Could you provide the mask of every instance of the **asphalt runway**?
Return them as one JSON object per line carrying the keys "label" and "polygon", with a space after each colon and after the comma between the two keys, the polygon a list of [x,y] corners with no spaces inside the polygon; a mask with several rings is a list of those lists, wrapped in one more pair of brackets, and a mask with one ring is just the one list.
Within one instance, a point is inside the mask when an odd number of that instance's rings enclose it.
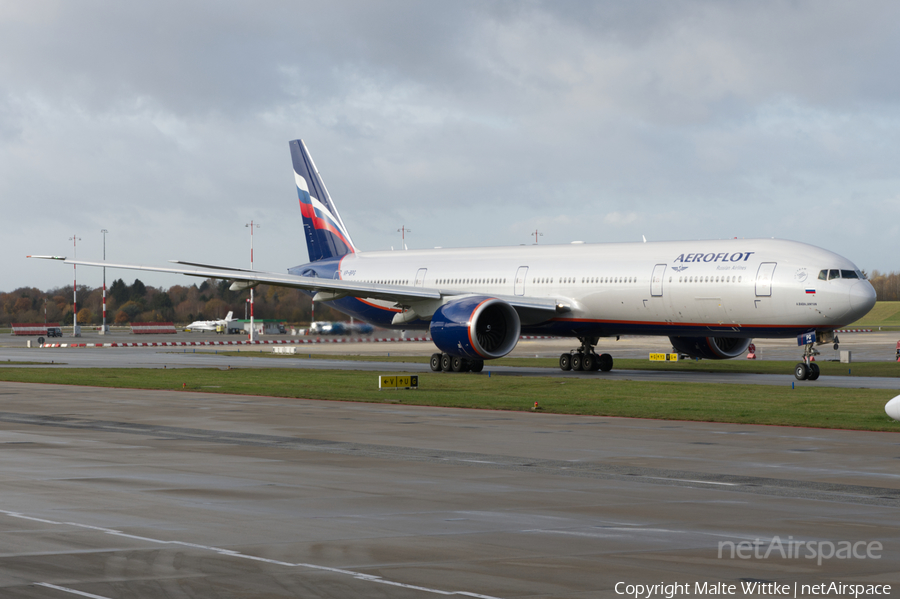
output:
{"label": "asphalt runway", "polygon": [[[51,363],[63,368],[195,368],[199,367],[284,368],[297,368],[425,373],[432,373],[428,364],[334,360],[323,358],[302,358],[304,354],[414,355],[427,356],[436,350],[429,342],[404,342],[400,343],[334,343],[297,347],[298,358],[272,357],[273,346],[244,346],[239,349],[246,357],[226,356],[219,352],[236,351],[235,347],[209,347],[59,348],[41,349],[12,346],[0,347],[0,368],[20,362],[36,362],[35,368]],[[807,386],[896,390],[900,394],[900,378],[852,376],[852,363],[848,365],[848,376],[822,376],[816,381],[797,381],[792,374],[794,362],[789,352],[797,350],[795,341],[770,340],[759,351],[764,355],[785,354],[784,374],[751,374],[735,372],[709,373],[616,370],[606,373],[595,372],[589,373],[563,372],[557,368],[507,367],[486,363],[484,375],[573,377],[650,382],[677,382],[783,386]],[[882,334],[843,335],[842,347],[852,347],[855,356],[886,356],[888,341],[900,333],[891,332]],[[553,357],[569,348],[570,340],[522,340],[511,356],[534,357]],[[661,351],[658,338],[623,338],[621,346],[603,347],[604,351],[611,351],[615,357],[646,357],[650,351]],[[223,336],[198,337],[187,335],[194,340],[221,340]],[[819,359],[829,360],[827,352],[834,353],[829,347]],[[155,340],[172,340],[170,336],[158,336]]]}
{"label": "asphalt runway", "polygon": [[[299,342],[319,340],[323,342],[298,345],[298,351],[317,353],[346,353],[366,355],[383,355],[392,354],[426,356],[437,350],[431,342],[373,342],[373,339],[401,336],[397,331],[385,331],[369,337],[363,342],[337,337],[298,337],[286,335],[263,336],[259,339]],[[840,350],[850,350],[855,361],[896,361],[896,349],[900,339],[900,331],[873,331],[863,333],[840,333]],[[85,331],[81,338],[68,337],[48,339],[47,342],[74,343],[196,342],[242,341],[245,336],[179,332],[174,335],[134,335],[120,330],[101,337],[96,331]],[[671,345],[667,337],[626,336],[621,338],[602,338],[597,347],[598,353],[607,352],[618,358],[647,359],[649,352],[672,352]],[[577,340],[553,338],[549,339],[521,339],[510,357],[554,357],[577,346]],[[802,349],[798,347],[795,339],[759,339],[754,341],[759,359],[798,362],[802,356]],[[23,349],[30,338],[36,346],[36,338],[6,336],[0,338],[0,348]],[[839,351],[834,350],[831,345],[818,346],[820,360],[835,361],[840,359]],[[48,353],[66,352],[69,348],[50,348],[41,350]],[[83,348],[94,350],[120,351],[124,348]],[[257,346],[271,352],[271,346]],[[421,332],[409,332],[410,336],[424,334]]]}
{"label": "asphalt runway", "polygon": [[[773,581],[793,585],[833,582],[900,585],[900,435],[881,433],[464,410],[205,394],[0,383],[0,448],[3,458],[0,510],[0,596],[51,599],[71,597],[126,598],[434,597],[573,598],[617,597],[616,584]],[[847,560],[834,555],[842,546],[850,548]]]}

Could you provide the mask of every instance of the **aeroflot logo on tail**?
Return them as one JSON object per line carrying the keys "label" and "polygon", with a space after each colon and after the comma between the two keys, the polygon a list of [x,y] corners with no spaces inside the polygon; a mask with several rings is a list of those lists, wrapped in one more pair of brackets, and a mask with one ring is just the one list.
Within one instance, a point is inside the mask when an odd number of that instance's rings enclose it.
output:
{"label": "aeroflot logo on tail", "polygon": [[701,253],[681,254],[672,262],[692,263],[690,262],[736,262],[747,261],[754,252],[744,252],[730,253],[725,252],[723,253]]}

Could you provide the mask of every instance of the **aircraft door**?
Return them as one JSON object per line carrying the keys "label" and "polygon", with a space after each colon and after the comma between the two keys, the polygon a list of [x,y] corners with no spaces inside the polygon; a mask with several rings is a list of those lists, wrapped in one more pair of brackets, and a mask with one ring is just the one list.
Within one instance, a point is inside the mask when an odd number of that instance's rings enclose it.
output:
{"label": "aircraft door", "polygon": [[774,271],[778,263],[768,262],[766,263],[762,263],[759,268],[756,281],[756,297],[770,297],[772,294],[772,283]]}
{"label": "aircraft door", "polygon": [[421,268],[417,271],[415,279],[414,286],[419,287],[423,287],[424,283],[425,277],[427,270],[426,268]]}
{"label": "aircraft door", "polygon": [[527,274],[528,266],[522,266],[518,268],[515,279],[514,288],[514,294],[518,296],[524,296],[525,292],[525,279]]}
{"label": "aircraft door", "polygon": [[651,297],[663,297],[663,281],[665,272],[667,265],[665,264],[656,264],[651,277]]}

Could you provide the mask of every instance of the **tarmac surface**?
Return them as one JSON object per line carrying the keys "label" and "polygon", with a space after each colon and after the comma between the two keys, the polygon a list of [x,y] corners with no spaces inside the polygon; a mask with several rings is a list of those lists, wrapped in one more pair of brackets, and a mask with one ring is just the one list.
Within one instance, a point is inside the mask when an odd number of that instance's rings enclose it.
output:
{"label": "tarmac surface", "polygon": [[[271,357],[274,346],[129,347],[25,348],[24,340],[12,338],[0,346],[0,369],[5,363],[33,362],[36,368],[50,363],[65,368],[163,368],[218,367],[297,368],[426,373],[432,372],[427,364],[330,360],[320,357],[328,354],[389,355],[429,356],[437,350],[431,342],[357,342],[341,339],[324,338],[325,343],[296,346],[298,358]],[[760,340],[756,342],[758,359],[784,361],[784,375],[750,374],[734,372],[710,373],[647,371],[614,369],[607,373],[594,372],[588,373],[562,372],[558,368],[506,367],[487,362],[484,369],[492,375],[572,377],[655,382],[678,382],[781,386],[785,385],[900,390],[900,378],[852,376],[852,363],[848,365],[848,376],[822,376],[816,381],[797,381],[793,375],[793,367],[802,353],[793,339],[785,340]],[[895,361],[898,331],[877,332],[841,334],[840,350],[850,350],[854,361]],[[654,337],[625,337],[620,340],[602,339],[597,352],[610,352],[614,357],[647,359],[649,353],[671,351],[667,339]],[[126,342],[237,341],[240,337],[210,334],[142,335],[117,334],[105,336],[89,333],[76,341],[81,343]],[[572,339],[522,339],[510,357],[555,357],[573,347]],[[838,361],[840,356],[831,346],[822,346],[819,361]],[[239,350],[248,357],[230,357],[222,354]],[[266,339],[297,340],[288,335]],[[318,358],[302,358],[314,354]]]}
{"label": "tarmac surface", "polygon": [[616,584],[772,581],[792,585],[833,582],[900,585],[900,438],[897,434],[464,410],[205,394],[1,383],[0,388],[0,485],[0,596],[42,598],[323,597],[616,597]]}
{"label": "tarmac surface", "polygon": [[[697,582],[797,584],[900,584],[900,435],[885,433],[499,412],[207,394],[0,383],[0,596],[29,598],[362,597],[454,597],[552,598],[622,597],[627,585],[688,583],[691,596]],[[66,367],[265,367],[427,371],[427,365],[269,357],[271,347],[253,348],[252,357],[230,358],[206,348],[128,348],[26,349],[23,339],[2,340],[0,361],[64,362]],[[491,367],[493,375],[602,377],[744,384],[808,384],[899,389],[898,378],[822,377],[818,382],[796,382],[790,372],[798,350],[793,340],[757,342],[760,357],[785,360],[786,375],[762,375],[620,371],[608,373],[562,373],[557,369]],[[892,358],[899,332],[841,335],[841,349],[851,349],[855,360]],[[318,354],[337,353],[430,355],[431,343],[359,344],[318,344],[298,350]],[[600,345],[616,357],[646,357],[648,351],[667,351],[665,339],[625,338]],[[551,357],[570,348],[567,340],[522,340],[516,355]],[[203,338],[179,333],[176,340]]]}

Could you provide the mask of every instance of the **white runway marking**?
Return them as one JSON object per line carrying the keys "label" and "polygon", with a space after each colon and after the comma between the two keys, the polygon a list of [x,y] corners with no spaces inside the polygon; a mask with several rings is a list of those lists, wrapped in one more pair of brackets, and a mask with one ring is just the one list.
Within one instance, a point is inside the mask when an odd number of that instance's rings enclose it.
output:
{"label": "white runway marking", "polygon": [[68,588],[47,583],[34,583],[35,585],[58,590],[72,594],[90,598],[93,599],[111,599],[109,598]]}
{"label": "white runway marking", "polygon": [[[212,552],[226,556],[262,562],[285,567],[299,567],[350,576],[358,580],[400,587],[439,595],[450,596],[456,595],[481,599],[500,599],[496,597],[464,591],[449,591],[407,584],[349,570],[306,563],[294,563],[279,561],[241,553],[233,550],[179,541],[165,540],[128,534],[117,530],[72,522],[55,521],[26,515],[16,512],[0,510],[0,514],[4,514],[11,517],[55,525],[63,525],[96,531],[102,533],[125,538],[157,544],[174,545]],[[84,596],[99,599],[110,599],[45,583],[34,583],[39,585],[57,589]]]}

